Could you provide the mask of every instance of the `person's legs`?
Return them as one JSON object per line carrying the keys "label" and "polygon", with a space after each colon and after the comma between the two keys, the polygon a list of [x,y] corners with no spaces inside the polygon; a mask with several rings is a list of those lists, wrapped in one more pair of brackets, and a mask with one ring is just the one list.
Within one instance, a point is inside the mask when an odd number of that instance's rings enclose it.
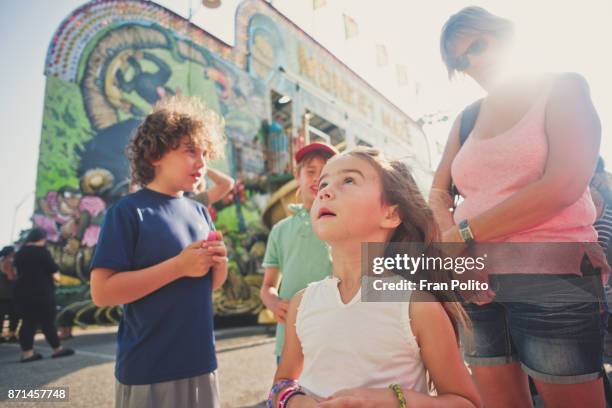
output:
{"label": "person's legs", "polygon": [[[605,396],[602,378],[603,325],[601,319],[607,317],[602,311],[601,305],[596,302],[582,302],[568,301],[572,293],[566,293],[555,303],[546,300],[538,303],[507,303],[510,326],[510,333],[519,355],[523,370],[532,377],[545,407],[561,408],[581,406],[588,407],[605,407]],[[577,290],[588,283],[577,278],[565,278]],[[557,303],[565,299],[566,303]]]}
{"label": "person's legs", "polygon": [[606,403],[605,398],[602,378],[578,384],[553,384],[540,381],[534,379],[538,391],[546,407],[555,408],[564,408],[585,407],[602,408],[606,407]]}
{"label": "person's legs", "polygon": [[45,336],[46,340],[55,351],[59,351],[61,349],[60,342],[55,324],[55,306],[54,302],[50,301],[43,301],[38,306],[39,321],[40,321],[42,331]]}
{"label": "person's legs", "polygon": [[3,340],[4,339],[3,335],[4,329],[4,323],[5,319],[9,312],[9,302],[11,302],[7,299],[0,299],[0,338],[1,336]]}
{"label": "person's legs", "polygon": [[512,362],[514,363],[490,366],[480,366],[474,365],[470,366],[472,375],[485,404],[489,408],[499,408],[532,407],[532,399],[530,395],[527,375],[522,370],[519,362]]}
{"label": "person's legs", "polygon": [[19,333],[19,342],[21,347],[23,358],[30,358],[33,354],[33,345],[35,332],[38,324],[36,311],[29,302],[22,302],[20,307],[22,318],[22,324]]}
{"label": "person's legs", "polygon": [[59,337],[61,341],[68,340],[72,338],[73,338],[72,331],[72,327],[70,326],[60,326],[59,329]]}
{"label": "person's legs", "polygon": [[9,307],[9,337],[12,337],[11,338],[16,336],[17,329],[19,322],[20,319],[18,309],[16,303],[14,299],[13,298],[10,302]]}
{"label": "person's legs", "polygon": [[65,308],[57,314],[56,323],[59,329],[59,337],[61,341],[67,340],[73,338],[72,331],[73,326],[76,313],[72,309],[68,308]]}
{"label": "person's legs", "polygon": [[533,407],[526,374],[523,372],[517,359],[516,351],[509,334],[506,316],[506,311],[503,305],[494,302],[482,306],[467,304],[465,308],[471,319],[473,328],[471,332],[462,331],[462,347],[464,351],[465,360],[469,365],[475,382],[486,406],[492,408]]}

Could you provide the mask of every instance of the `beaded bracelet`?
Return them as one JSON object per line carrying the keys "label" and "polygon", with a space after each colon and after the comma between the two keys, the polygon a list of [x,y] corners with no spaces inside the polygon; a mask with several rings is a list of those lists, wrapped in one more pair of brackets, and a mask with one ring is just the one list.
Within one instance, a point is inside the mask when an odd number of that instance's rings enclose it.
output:
{"label": "beaded bracelet", "polygon": [[266,408],[274,408],[274,398],[277,393],[282,389],[285,387],[297,385],[297,381],[294,380],[284,379],[275,383],[270,391],[268,398],[266,402]]}
{"label": "beaded bracelet", "polygon": [[395,394],[399,402],[400,406],[400,408],[406,408],[406,401],[405,397],[401,388],[398,384],[390,384],[389,387]]}
{"label": "beaded bracelet", "polygon": [[290,399],[295,396],[298,395],[305,395],[305,394],[302,389],[299,385],[295,385],[285,389],[279,398],[278,403],[278,408],[286,408]]}

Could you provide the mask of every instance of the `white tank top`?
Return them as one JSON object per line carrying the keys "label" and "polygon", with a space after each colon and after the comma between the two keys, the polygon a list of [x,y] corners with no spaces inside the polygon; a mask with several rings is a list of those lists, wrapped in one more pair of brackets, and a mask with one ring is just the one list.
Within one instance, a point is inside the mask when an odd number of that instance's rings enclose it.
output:
{"label": "white tank top", "polygon": [[346,305],[342,302],[338,288],[339,279],[333,277],[309,284],[303,295],[296,319],[296,331],[301,343],[304,357],[303,371],[298,381],[307,392],[318,397],[327,397],[342,389],[357,387],[386,388],[389,384],[396,383],[405,388],[420,392],[427,393],[426,371],[421,358],[419,349],[410,327],[409,310],[409,302],[361,302],[361,290]]}

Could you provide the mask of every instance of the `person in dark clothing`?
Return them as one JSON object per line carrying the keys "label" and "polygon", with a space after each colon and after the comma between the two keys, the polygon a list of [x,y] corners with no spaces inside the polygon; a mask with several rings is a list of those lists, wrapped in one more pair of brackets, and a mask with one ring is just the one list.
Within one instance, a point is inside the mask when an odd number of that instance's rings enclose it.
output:
{"label": "person in dark clothing", "polygon": [[15,297],[22,316],[22,324],[19,335],[19,340],[22,351],[21,362],[29,362],[38,360],[42,358],[41,354],[34,352],[33,347],[34,337],[37,327],[41,327],[47,341],[53,349],[52,357],[62,357],[74,354],[72,349],[62,348],[55,325],[54,274],[59,273],[59,268],[53,259],[49,251],[45,248],[46,232],[39,228],[33,228],[26,238],[24,245],[15,255],[14,264],[17,270],[17,281],[15,289]]}
{"label": "person in dark clothing", "polygon": [[[13,264],[13,259],[15,251],[13,246],[5,246],[0,252],[0,343],[7,341],[13,343],[18,342],[16,332],[19,322],[19,318],[13,295],[16,276]],[[8,338],[2,337],[2,331],[4,327],[5,316],[8,316],[9,324]]]}

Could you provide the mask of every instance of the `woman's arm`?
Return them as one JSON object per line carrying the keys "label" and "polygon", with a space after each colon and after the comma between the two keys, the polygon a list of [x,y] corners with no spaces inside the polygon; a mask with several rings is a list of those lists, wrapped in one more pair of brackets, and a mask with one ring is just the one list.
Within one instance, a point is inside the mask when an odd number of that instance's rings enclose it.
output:
{"label": "woman's arm", "polygon": [[[299,305],[300,305],[304,290],[300,290],[290,301],[285,327],[285,340],[281,356],[280,362],[274,377],[274,384],[283,379],[297,380],[303,369],[303,360],[304,358],[300,341],[297,335],[295,326]],[[309,407],[316,407],[317,401],[312,397],[297,395],[289,401],[288,408]],[[277,400],[281,393],[280,391],[276,396],[274,406],[276,406]]]}
{"label": "woman's arm", "polygon": [[459,134],[460,122],[461,114],[455,121],[451,129],[447,143],[440,162],[434,176],[429,196],[429,204],[432,209],[435,218],[441,230],[444,232],[455,225],[452,214],[449,209],[453,207],[453,198],[450,193],[451,179],[451,166],[454,159],[460,149]]}
{"label": "woman's arm", "polygon": [[[577,74],[566,74],[557,80],[551,93],[546,111],[546,130],[549,148],[547,161],[543,175],[540,179],[526,186],[496,206],[469,220],[470,227],[477,241],[486,241],[529,229],[546,221],[560,211],[576,202],[585,191],[593,174],[600,146],[601,128],[599,118],[590,98],[589,88],[585,80]],[[451,234],[456,236],[456,231]]]}

